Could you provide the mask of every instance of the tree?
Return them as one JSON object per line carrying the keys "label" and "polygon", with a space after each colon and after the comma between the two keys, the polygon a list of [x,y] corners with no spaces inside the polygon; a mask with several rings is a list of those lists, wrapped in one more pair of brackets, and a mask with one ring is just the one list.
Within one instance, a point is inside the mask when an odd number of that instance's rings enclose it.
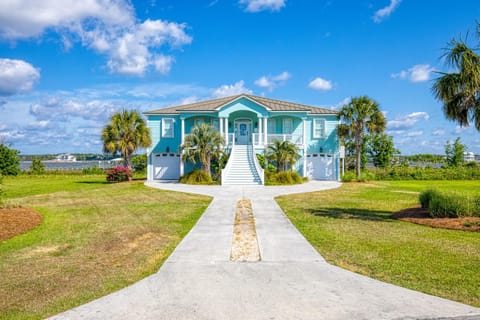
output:
{"label": "tree", "polygon": [[[476,52],[478,49],[469,48],[465,40],[460,39],[458,40],[454,39],[449,42],[444,55],[447,67],[454,69],[456,71],[451,73],[439,72],[442,76],[435,80],[432,89],[435,97],[443,103],[443,110],[447,119],[458,122],[460,126],[469,126],[472,121],[476,129],[480,132],[480,57]],[[480,24],[477,22],[477,35],[480,35]]]}
{"label": "tree", "polygon": [[126,167],[130,170],[132,170],[132,155],[137,149],[150,147],[151,143],[150,131],[140,114],[135,110],[124,110],[113,115],[110,120],[110,123],[105,126],[102,131],[103,148],[104,152],[110,153],[114,156],[118,151],[122,155]]}
{"label": "tree", "polygon": [[20,171],[20,161],[18,156],[19,152],[18,150],[12,149],[3,142],[0,142],[0,175],[17,175]]}
{"label": "tree", "polygon": [[457,167],[463,165],[464,161],[464,153],[466,150],[466,146],[460,142],[460,137],[457,137],[457,138],[453,144],[452,146],[448,140],[445,149],[446,157],[446,161],[448,166]]}
{"label": "tree", "polygon": [[381,133],[370,136],[368,139],[367,146],[368,153],[372,159],[375,167],[385,168],[391,165],[394,154],[399,152],[394,146],[393,137],[389,136],[384,133]]}
{"label": "tree", "polygon": [[30,166],[30,173],[39,175],[44,174],[45,174],[45,167],[41,160],[37,157],[34,157]]}
{"label": "tree", "polygon": [[364,150],[365,138],[366,134],[376,134],[384,131],[386,124],[385,118],[382,112],[380,111],[378,103],[366,96],[352,98],[351,102],[343,106],[339,112],[338,117],[342,122],[338,128],[338,134],[341,140],[346,146],[353,142],[356,159],[356,172],[357,178],[360,178],[361,173],[362,155],[362,150]]}
{"label": "tree", "polygon": [[191,133],[185,137],[184,143],[180,147],[181,151],[183,151],[182,160],[188,160],[193,163],[200,162],[203,170],[211,177],[211,161],[214,159],[219,159],[223,154],[223,149],[225,144],[225,140],[217,130],[210,124],[203,123],[193,127]]}
{"label": "tree", "polygon": [[277,168],[277,172],[286,171],[288,167],[292,168],[293,166],[300,157],[298,150],[295,144],[289,141],[281,141],[276,139],[271,142],[267,147],[266,154],[267,159],[276,163]]}
{"label": "tree", "polygon": [[140,155],[136,155],[132,157],[132,166],[135,172],[140,172],[144,173],[146,172],[147,164],[147,156],[146,154],[142,154]]}

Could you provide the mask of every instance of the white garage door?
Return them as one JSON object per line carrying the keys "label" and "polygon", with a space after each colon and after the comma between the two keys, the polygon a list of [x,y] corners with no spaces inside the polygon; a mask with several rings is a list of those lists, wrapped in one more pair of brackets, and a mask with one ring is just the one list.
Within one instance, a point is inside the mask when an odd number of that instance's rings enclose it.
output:
{"label": "white garage door", "polygon": [[179,179],[180,173],[180,155],[173,153],[164,153],[160,154],[155,154],[152,159],[153,175],[153,180],[175,180]]}
{"label": "white garage door", "polygon": [[309,179],[316,180],[336,180],[335,167],[335,157],[330,154],[307,154],[307,175]]}

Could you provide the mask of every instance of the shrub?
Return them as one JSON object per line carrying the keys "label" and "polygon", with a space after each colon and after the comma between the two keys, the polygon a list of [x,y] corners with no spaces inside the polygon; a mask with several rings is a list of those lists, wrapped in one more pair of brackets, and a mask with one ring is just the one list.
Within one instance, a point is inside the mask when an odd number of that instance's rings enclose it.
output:
{"label": "shrub", "polygon": [[103,174],[105,173],[105,169],[103,169],[97,166],[98,165],[93,165],[92,167],[88,168],[83,168],[82,170],[82,174],[86,175],[90,175]]}
{"label": "shrub", "polygon": [[36,175],[40,175],[45,174],[45,166],[39,158],[35,157],[34,157],[30,166],[30,173]]}
{"label": "shrub", "polygon": [[20,151],[13,149],[9,148],[6,144],[0,142],[0,174],[5,175],[12,175],[17,176],[20,172],[20,164],[19,166],[20,161],[18,155]]}
{"label": "shrub", "polygon": [[428,189],[424,191],[419,195],[419,200],[422,208],[426,209],[430,207],[431,200],[435,197],[438,197],[439,191],[436,189]]}
{"label": "shrub", "polygon": [[140,155],[136,155],[132,157],[132,166],[134,171],[138,173],[146,173],[147,163],[147,156],[146,154],[142,154]]}
{"label": "shrub", "polygon": [[480,216],[480,197],[461,194],[454,192],[441,192],[434,189],[430,189],[420,193],[419,200],[423,208],[428,208],[431,217],[453,217],[476,216]]}
{"label": "shrub", "polygon": [[201,170],[198,169],[190,172],[181,177],[180,180],[181,183],[197,185],[212,184],[213,182],[211,176],[206,173],[205,171]]}
{"label": "shrub", "polygon": [[355,181],[356,179],[356,174],[352,171],[348,171],[344,173],[341,178],[342,182],[348,182]]}
{"label": "shrub", "polygon": [[305,181],[304,180],[297,172],[293,171],[283,171],[278,173],[268,172],[270,171],[265,171],[265,184],[268,185],[286,185],[301,184]]}
{"label": "shrub", "polygon": [[376,174],[373,172],[367,171],[363,171],[360,176],[361,177],[357,179],[356,174],[354,171],[348,171],[344,173],[344,174],[341,178],[342,182],[350,182],[354,181],[359,182],[364,182],[374,180],[376,179]]}
{"label": "shrub", "polygon": [[107,170],[107,178],[106,176],[107,181],[112,182],[120,182],[127,181],[131,180],[133,176],[133,172],[129,169],[126,167],[121,166],[117,166],[115,167]]}

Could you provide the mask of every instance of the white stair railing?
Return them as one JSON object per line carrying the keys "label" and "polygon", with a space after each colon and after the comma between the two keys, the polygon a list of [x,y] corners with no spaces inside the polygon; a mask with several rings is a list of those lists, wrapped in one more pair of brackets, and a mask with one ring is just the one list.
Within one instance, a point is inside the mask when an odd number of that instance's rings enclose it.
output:
{"label": "white stair railing", "polygon": [[251,155],[253,158],[254,164],[261,181],[261,184],[264,185],[264,170],[260,165],[256,155],[255,149],[254,148],[250,146],[250,149]]}
{"label": "white stair railing", "polygon": [[234,161],[234,156],[235,144],[232,144],[232,148],[231,149],[229,158],[226,165],[224,169],[221,170],[221,184],[223,185],[227,174]]}

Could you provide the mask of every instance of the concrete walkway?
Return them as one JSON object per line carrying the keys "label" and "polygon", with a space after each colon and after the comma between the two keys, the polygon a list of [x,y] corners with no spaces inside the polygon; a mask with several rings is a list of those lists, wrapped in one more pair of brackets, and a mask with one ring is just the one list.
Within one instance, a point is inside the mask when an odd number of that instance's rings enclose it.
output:
{"label": "concrete walkway", "polygon": [[[277,195],[313,191],[339,187],[339,182],[310,182],[304,185],[289,187],[240,186],[191,186],[172,183],[147,183],[150,187],[210,195],[214,197],[213,201],[195,226],[182,241],[157,273],[119,291],[51,318],[53,319],[308,319],[480,319],[480,309],[395,286],[365,277],[328,264],[293,226],[273,199]],[[229,261],[236,201],[243,198],[250,199],[252,203],[261,255],[261,262],[249,263],[235,263]]]}

